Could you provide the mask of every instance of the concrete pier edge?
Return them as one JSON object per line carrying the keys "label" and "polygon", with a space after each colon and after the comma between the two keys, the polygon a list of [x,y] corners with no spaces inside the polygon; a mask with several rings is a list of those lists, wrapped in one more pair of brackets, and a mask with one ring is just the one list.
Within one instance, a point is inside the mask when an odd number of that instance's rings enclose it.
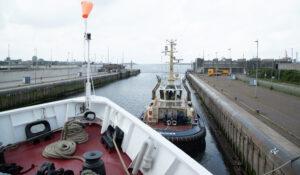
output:
{"label": "concrete pier edge", "polygon": [[[63,98],[64,97],[84,91],[86,78],[82,77],[83,78],[76,79],[45,83],[41,84],[27,86],[23,87],[19,87],[2,90],[0,90],[0,111],[2,111],[19,107],[26,106]],[[93,82],[95,87],[100,87],[111,82],[112,82],[134,76],[140,73],[140,70],[127,70],[122,72],[117,73],[113,73],[96,76],[93,77]]]}
{"label": "concrete pier edge", "polygon": [[289,164],[276,171],[276,174],[299,174],[300,170],[300,159],[293,160],[295,157],[300,156],[300,148],[279,134],[268,126],[239,106],[222,94],[201,80],[197,78],[192,74],[188,74],[187,78],[192,86],[198,94],[217,122],[217,124],[224,133],[228,141],[230,142],[236,153],[242,161],[244,169],[250,174],[264,174],[291,160]]}

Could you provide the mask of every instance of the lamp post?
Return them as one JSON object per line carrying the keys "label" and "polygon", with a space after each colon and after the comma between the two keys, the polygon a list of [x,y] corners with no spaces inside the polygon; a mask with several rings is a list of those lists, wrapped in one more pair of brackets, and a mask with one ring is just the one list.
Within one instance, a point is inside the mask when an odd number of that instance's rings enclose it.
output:
{"label": "lamp post", "polygon": [[231,57],[231,48],[228,49],[229,53],[229,60]]}
{"label": "lamp post", "polygon": [[52,65],[52,55],[53,57],[52,53],[52,49],[51,47],[50,54],[50,68]]}
{"label": "lamp post", "polygon": [[257,49],[257,53],[256,60],[257,58],[256,63],[256,75],[255,82],[256,80],[255,87],[255,98],[257,98],[257,86],[258,82],[257,84],[258,72],[258,47],[259,41],[257,40],[253,42],[256,42]]}
{"label": "lamp post", "polygon": [[35,62],[34,67],[34,75],[35,77],[34,76],[35,83],[36,85],[36,74],[37,62],[37,58],[38,60],[37,55],[37,48],[35,48],[34,51],[35,58],[34,61]]}
{"label": "lamp post", "polygon": [[70,74],[69,71],[69,64],[70,52],[68,52],[67,61],[67,70],[68,80],[70,78],[69,75]]}
{"label": "lamp post", "polygon": [[8,44],[8,53],[7,60],[9,64],[8,67],[8,71],[12,70],[11,69],[11,65],[10,52],[10,44]]}
{"label": "lamp post", "polygon": [[110,52],[109,54],[110,50],[109,52],[109,46],[107,49],[107,64],[109,64],[109,61],[110,57],[109,59]]}

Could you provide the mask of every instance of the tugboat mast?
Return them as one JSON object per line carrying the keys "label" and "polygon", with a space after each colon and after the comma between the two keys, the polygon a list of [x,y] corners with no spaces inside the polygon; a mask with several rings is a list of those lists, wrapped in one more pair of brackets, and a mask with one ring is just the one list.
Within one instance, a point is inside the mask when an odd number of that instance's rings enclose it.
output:
{"label": "tugboat mast", "polygon": [[175,80],[174,73],[174,61],[175,59],[174,55],[176,43],[176,41],[172,40],[169,41],[168,39],[167,41],[170,45],[170,50],[169,52],[167,45],[165,49],[165,54],[169,53],[167,52],[171,53],[169,55],[170,62],[169,67],[169,75],[168,80],[169,84],[173,84]]}

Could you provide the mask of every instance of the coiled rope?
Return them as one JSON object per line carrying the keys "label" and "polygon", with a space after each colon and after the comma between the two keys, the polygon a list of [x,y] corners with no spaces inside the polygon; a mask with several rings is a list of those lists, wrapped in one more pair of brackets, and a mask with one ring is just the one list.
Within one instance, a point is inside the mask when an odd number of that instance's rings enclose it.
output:
{"label": "coiled rope", "polygon": [[83,128],[83,125],[79,122],[73,120],[71,121],[66,122],[62,131],[61,140],[70,140],[75,142],[79,144],[82,143],[86,142],[88,139],[88,135]]}
{"label": "coiled rope", "polygon": [[61,140],[60,140],[49,145],[45,148],[42,154],[45,158],[49,158],[68,159],[76,159],[80,160],[84,162],[83,158],[79,156],[73,156],[76,150],[76,143],[83,143],[87,141],[88,139],[88,135],[83,128],[83,126],[79,122],[72,120],[73,121],[66,122],[64,126],[62,131]]}
{"label": "coiled rope", "polygon": [[75,153],[76,149],[76,144],[74,141],[68,140],[61,140],[56,142],[55,142],[47,146],[46,147],[43,152],[42,155],[47,158],[56,158],[61,159],[59,158],[68,159],[77,159],[83,161],[85,160],[82,157],[78,156],[71,156]]}

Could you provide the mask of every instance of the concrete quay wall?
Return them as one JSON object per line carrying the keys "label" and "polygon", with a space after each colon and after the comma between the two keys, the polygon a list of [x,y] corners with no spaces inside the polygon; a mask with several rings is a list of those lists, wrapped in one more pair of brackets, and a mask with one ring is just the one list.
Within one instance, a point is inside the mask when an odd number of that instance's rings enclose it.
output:
{"label": "concrete quay wall", "polygon": [[187,77],[192,86],[200,97],[207,108],[212,115],[217,125],[224,134],[241,161],[243,168],[250,174],[257,174],[259,175],[267,173],[286,163],[286,165],[270,174],[299,174],[300,170],[300,158],[296,158],[300,156],[300,148],[282,136],[252,115],[239,106],[222,94],[192,74],[189,74]]}
{"label": "concrete quay wall", "polygon": [[[84,78],[52,82],[46,83],[29,86],[12,88],[3,90],[0,90],[0,111],[30,105],[57,99],[60,99],[69,95],[75,94],[84,91],[86,78],[82,77]],[[108,83],[119,80],[134,76],[140,73],[140,70],[128,70],[118,73],[114,73],[97,76],[93,77],[94,87],[100,87]]]}

